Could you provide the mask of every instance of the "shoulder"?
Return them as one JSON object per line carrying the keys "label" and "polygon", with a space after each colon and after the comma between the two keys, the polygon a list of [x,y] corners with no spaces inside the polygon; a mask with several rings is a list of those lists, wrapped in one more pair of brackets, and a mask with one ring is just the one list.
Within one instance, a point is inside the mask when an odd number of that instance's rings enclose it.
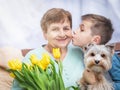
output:
{"label": "shoulder", "polygon": [[111,58],[114,59],[119,59],[120,61],[120,56],[117,55],[119,54],[114,53],[113,57]]}
{"label": "shoulder", "polygon": [[43,47],[39,47],[39,48],[34,49],[27,53],[28,54],[24,57],[31,55],[32,54],[36,54],[37,55],[43,53],[45,51]]}
{"label": "shoulder", "polygon": [[74,58],[75,61],[75,59],[78,60],[83,60],[84,55],[82,49],[80,47],[72,46],[67,47],[70,48],[68,50],[70,51],[68,51],[70,58]]}
{"label": "shoulder", "polygon": [[[111,70],[116,70],[118,71],[119,70],[120,64],[120,57],[115,53],[112,58],[112,66]],[[118,70],[117,70],[117,69],[118,69]]]}
{"label": "shoulder", "polygon": [[74,46],[70,46],[68,47],[69,53],[73,54],[71,55],[77,54],[75,55],[80,55],[81,56],[82,55],[83,57],[83,52],[81,48],[79,47]]}
{"label": "shoulder", "polygon": [[34,49],[28,52],[25,57],[24,56],[23,62],[30,62],[29,59],[32,54],[34,54],[39,58],[41,58],[43,53],[45,53],[46,52],[44,48],[43,47],[39,47],[39,48]]}
{"label": "shoulder", "polygon": [[[120,74],[119,76],[120,72],[119,68],[120,66],[120,57],[116,54],[114,54],[112,58],[112,67],[109,71],[110,74],[113,80],[120,80]],[[113,74],[113,72],[114,72],[114,73]]]}
{"label": "shoulder", "polygon": [[115,53],[112,58],[112,64],[114,65],[115,64],[120,66],[120,57]]}

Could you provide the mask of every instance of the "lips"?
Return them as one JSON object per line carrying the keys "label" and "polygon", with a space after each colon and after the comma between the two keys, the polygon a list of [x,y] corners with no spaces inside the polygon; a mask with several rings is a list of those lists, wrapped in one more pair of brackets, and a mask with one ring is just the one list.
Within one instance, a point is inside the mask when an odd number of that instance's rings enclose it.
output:
{"label": "lips", "polygon": [[56,39],[59,41],[64,41],[68,39],[66,39]]}
{"label": "lips", "polygon": [[70,43],[68,42],[72,39],[68,38],[63,38],[65,39],[57,39],[57,41],[59,44],[63,44]]}
{"label": "lips", "polygon": [[61,41],[65,41],[71,38],[61,38],[56,40]]}

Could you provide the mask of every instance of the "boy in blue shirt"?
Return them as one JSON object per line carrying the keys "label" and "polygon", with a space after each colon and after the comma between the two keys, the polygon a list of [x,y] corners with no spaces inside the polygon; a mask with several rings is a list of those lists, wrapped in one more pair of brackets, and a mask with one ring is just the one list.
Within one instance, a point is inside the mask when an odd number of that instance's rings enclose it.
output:
{"label": "boy in blue shirt", "polygon": [[[111,21],[103,16],[94,14],[87,14],[82,16],[82,21],[79,28],[73,33],[73,37],[72,41],[73,45],[77,46],[82,47],[87,44],[89,43],[104,44],[105,44],[111,39],[114,29],[113,29]],[[109,73],[107,73],[107,76],[108,80],[112,78],[113,82],[113,86],[115,90],[119,90],[120,88],[120,68],[119,70],[120,66],[120,57],[116,54],[115,53],[112,59],[112,67],[109,71]],[[110,77],[109,75],[110,73]]]}

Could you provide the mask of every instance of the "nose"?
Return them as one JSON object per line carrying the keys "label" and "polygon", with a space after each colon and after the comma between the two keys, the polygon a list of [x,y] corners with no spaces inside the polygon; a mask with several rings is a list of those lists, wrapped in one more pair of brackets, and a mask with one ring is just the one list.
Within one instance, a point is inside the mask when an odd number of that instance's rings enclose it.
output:
{"label": "nose", "polygon": [[99,64],[100,61],[96,60],[95,59],[95,63],[98,64]]}
{"label": "nose", "polygon": [[73,35],[76,34],[76,31],[73,31]]}
{"label": "nose", "polygon": [[65,35],[65,33],[62,29],[59,33],[59,36],[64,37]]}

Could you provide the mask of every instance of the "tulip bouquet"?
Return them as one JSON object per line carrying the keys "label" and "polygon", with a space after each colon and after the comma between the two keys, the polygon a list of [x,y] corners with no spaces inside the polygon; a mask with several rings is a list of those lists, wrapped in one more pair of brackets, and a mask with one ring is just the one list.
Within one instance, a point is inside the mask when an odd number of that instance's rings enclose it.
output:
{"label": "tulip bouquet", "polygon": [[[69,90],[70,87],[66,88],[65,89],[64,83],[62,77],[62,62],[58,59],[60,59],[60,52],[58,47],[57,49],[53,49],[53,55],[57,62],[59,68],[58,73],[55,67],[55,65],[53,61],[54,60],[51,60],[49,55],[45,53],[43,55],[41,59],[39,60],[35,54],[32,54],[30,57],[31,64],[28,64],[20,62],[20,60],[14,59],[16,60],[11,60],[8,62],[9,68],[10,66],[9,72],[10,70],[10,75],[16,79],[19,83],[20,87],[26,90]],[[74,90],[78,90],[78,88],[73,87]]]}

